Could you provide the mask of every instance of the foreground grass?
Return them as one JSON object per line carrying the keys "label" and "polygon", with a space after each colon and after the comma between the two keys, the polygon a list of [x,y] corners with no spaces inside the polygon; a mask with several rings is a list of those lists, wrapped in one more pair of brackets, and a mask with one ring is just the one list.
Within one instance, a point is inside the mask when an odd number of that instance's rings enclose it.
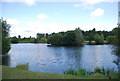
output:
{"label": "foreground grass", "polygon": [[[23,69],[19,68],[23,66],[21,66],[18,68],[10,68],[6,66],[2,66],[2,78],[5,79],[108,79],[108,77],[97,73],[98,74],[92,75],[88,75],[86,76],[82,75],[76,76],[78,75],[67,75],[63,74],[51,73],[45,73],[35,72],[29,71],[25,69]],[[113,72],[112,74],[111,72],[111,76],[113,76],[110,78],[118,78],[117,74]]]}

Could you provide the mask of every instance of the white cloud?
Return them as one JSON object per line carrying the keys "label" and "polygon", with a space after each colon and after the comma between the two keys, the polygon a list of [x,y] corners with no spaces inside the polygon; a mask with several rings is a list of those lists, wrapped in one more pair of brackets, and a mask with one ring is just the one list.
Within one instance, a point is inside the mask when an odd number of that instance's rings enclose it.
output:
{"label": "white cloud", "polygon": [[24,28],[23,30],[21,26],[20,28],[20,24],[21,24],[17,19],[13,18],[14,19],[8,18],[4,18],[6,17],[2,18],[7,21],[7,23],[11,25],[10,32],[10,36],[17,36],[21,34],[23,32],[20,32],[24,30]]}
{"label": "white cloud", "polygon": [[46,19],[48,16],[44,14],[40,14],[36,17],[39,19]]}
{"label": "white cloud", "polygon": [[14,26],[19,25],[19,21],[16,20],[18,19],[13,18],[15,19],[5,18],[3,19],[6,20],[8,24],[12,25],[16,25]]}
{"label": "white cloud", "polygon": [[30,6],[35,4],[35,0],[23,0],[23,3],[24,1],[27,5],[31,5]]}
{"label": "white cloud", "polygon": [[92,12],[91,12],[90,16],[93,17],[102,16],[104,14],[104,10],[100,8],[97,8],[97,9]]}
{"label": "white cloud", "polygon": [[96,30],[109,30],[109,31],[113,29],[113,28],[117,26],[115,25],[109,25],[111,24],[107,25],[109,24],[94,23],[79,24],[63,24],[56,22],[47,23],[39,21],[40,20],[35,20],[37,21],[29,21],[23,26],[25,27],[15,27],[10,30],[13,30],[9,33],[12,34],[9,36],[16,36],[21,35],[23,37],[30,37],[28,36],[36,37],[36,33],[50,33],[48,34],[55,32],[59,32],[64,31],[73,30],[78,27],[79,27],[83,30],[85,31],[88,30],[93,30],[91,29],[96,28]]}
{"label": "white cloud", "polygon": [[78,7],[82,6],[80,5],[82,4],[76,4],[73,6]]}
{"label": "white cloud", "polygon": [[93,30],[91,29],[96,28],[96,30],[109,30],[109,31],[113,29],[113,28],[117,26],[118,25],[107,24],[97,23],[93,23],[77,24],[64,24],[57,22],[49,22],[47,23],[43,21],[38,20],[38,19],[33,21],[29,21],[26,23],[22,23],[17,20],[18,19],[13,19],[7,18],[8,23],[12,25],[10,29],[11,31],[10,30],[10,35],[11,37],[21,35],[21,37],[30,37],[28,36],[36,37],[36,33],[49,33],[58,32],[62,31],[73,30],[78,27],[79,27],[83,30],[85,31],[88,30]]}

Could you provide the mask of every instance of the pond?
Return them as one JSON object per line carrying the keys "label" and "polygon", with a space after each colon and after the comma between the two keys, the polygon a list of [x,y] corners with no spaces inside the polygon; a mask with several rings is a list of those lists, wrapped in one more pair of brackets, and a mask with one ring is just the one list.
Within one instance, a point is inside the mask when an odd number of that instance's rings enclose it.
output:
{"label": "pond", "polygon": [[118,70],[116,65],[112,62],[118,57],[113,54],[112,55],[113,47],[112,45],[93,45],[75,46],[65,46],[53,47],[46,45],[48,44],[36,43],[38,44],[30,43],[19,43],[17,44],[12,44],[11,46],[11,50],[9,52],[10,57],[9,66],[12,67],[16,67],[17,65],[21,65],[29,63],[28,64],[28,69],[35,72],[53,73],[58,73],[63,74],[64,71],[72,67],[76,69],[76,68],[80,67],[89,71],[93,71],[95,67],[104,67],[106,69],[114,69],[116,71]]}

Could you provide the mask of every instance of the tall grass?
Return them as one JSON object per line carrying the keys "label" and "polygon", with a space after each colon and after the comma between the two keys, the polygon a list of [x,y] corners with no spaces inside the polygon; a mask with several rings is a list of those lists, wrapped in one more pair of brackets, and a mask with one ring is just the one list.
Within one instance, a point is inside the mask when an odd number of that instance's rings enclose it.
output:
{"label": "tall grass", "polygon": [[109,76],[110,71],[109,68],[106,70],[103,68],[98,68],[98,67],[94,69],[94,73],[98,73],[102,74],[106,76]]}
{"label": "tall grass", "polygon": [[94,69],[93,73],[92,71],[88,71],[79,67],[76,71],[74,68],[67,69],[69,70],[64,71],[64,74],[79,75],[93,75],[97,73],[107,76],[109,76],[110,70],[108,70],[110,69],[106,70],[103,68],[98,68],[98,67]]}

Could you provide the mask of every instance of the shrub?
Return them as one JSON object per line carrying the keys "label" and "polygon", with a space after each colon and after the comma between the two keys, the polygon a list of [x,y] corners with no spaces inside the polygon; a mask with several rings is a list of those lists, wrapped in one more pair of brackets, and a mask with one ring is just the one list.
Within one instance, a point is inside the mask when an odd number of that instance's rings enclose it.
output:
{"label": "shrub", "polygon": [[102,34],[101,36],[98,34],[97,33],[94,37],[94,39],[97,45],[98,44],[103,44],[104,42],[104,36]]}
{"label": "shrub", "polygon": [[111,44],[115,44],[116,38],[116,36],[108,36],[106,40],[107,43]]}
{"label": "shrub", "polygon": [[103,68],[97,68],[99,67],[95,68],[93,72],[91,71],[86,71],[85,69],[79,68],[78,68],[77,72],[75,69],[71,68],[65,71],[64,70],[64,74],[78,75],[92,75],[97,73],[107,76],[109,76],[110,71],[108,67],[108,70],[106,70]]}
{"label": "shrub", "polygon": [[11,43],[19,43],[19,39],[15,36],[11,38]]}

